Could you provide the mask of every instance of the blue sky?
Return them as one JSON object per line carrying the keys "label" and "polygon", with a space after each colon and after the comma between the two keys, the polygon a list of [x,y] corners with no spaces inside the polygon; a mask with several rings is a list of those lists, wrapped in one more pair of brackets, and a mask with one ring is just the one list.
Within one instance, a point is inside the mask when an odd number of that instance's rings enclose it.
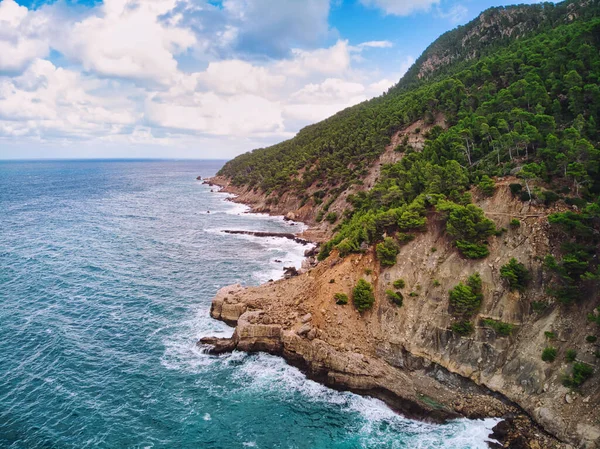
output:
{"label": "blue sky", "polygon": [[22,158],[155,157],[194,158],[226,158],[292,137],[301,127],[322,119],[342,109],[378,95],[397,82],[423,50],[442,33],[472,19],[488,7],[512,4],[502,0],[130,0],[78,1],[0,0],[0,159]]}

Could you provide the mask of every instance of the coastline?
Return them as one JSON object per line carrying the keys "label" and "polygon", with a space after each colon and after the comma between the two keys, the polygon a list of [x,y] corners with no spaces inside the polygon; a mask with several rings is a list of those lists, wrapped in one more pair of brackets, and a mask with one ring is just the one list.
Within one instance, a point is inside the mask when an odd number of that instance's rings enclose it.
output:
{"label": "coastline", "polygon": [[[293,291],[304,291],[303,287],[289,284],[301,284],[305,278],[321,277],[328,268],[321,265],[304,269],[297,277],[269,282],[258,287],[244,288],[238,285],[225,287],[218,292],[211,306],[211,316],[235,328],[232,338],[204,338],[197,344],[210,346],[210,353],[217,354],[238,350],[246,352],[264,352],[281,357],[289,364],[298,368],[309,378],[336,390],[348,391],[382,400],[393,410],[407,417],[427,422],[442,423],[462,417],[472,419],[497,418],[501,419],[490,435],[495,442],[488,442],[491,448],[509,447],[520,448],[536,447],[553,448],[564,447],[531,419],[528,413],[507,398],[448,370],[427,358],[405,353],[406,361],[413,369],[406,370],[404,366],[392,366],[360,348],[343,351],[327,342],[325,336],[321,335],[321,325],[331,323],[315,323],[309,310],[296,300],[291,304],[278,304],[278,298]],[[226,200],[249,206],[251,212],[293,219],[281,209],[266,209],[257,195],[232,186],[226,180],[214,177],[202,181],[212,186],[218,186],[221,192],[236,195]],[[365,259],[361,256],[349,265],[368,265],[374,261],[371,253]],[[281,313],[292,312],[291,320],[282,323]],[[307,228],[300,235],[310,235],[310,223],[302,222]],[[394,384],[408,384],[410,388],[397,388]],[[349,329],[346,335],[353,335]]]}

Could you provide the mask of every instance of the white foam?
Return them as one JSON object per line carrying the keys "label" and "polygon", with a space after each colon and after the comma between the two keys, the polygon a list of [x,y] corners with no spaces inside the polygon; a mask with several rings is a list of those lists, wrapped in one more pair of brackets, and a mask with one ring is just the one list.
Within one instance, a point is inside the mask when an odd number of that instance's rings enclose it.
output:
{"label": "white foam", "polygon": [[210,414],[209,413],[205,413],[203,417],[203,420],[206,421],[211,421],[212,419]]}

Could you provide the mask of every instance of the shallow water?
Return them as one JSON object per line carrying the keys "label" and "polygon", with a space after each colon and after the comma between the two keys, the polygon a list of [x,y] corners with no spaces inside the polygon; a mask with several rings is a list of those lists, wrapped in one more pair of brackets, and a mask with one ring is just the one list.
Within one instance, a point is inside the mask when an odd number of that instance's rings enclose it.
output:
{"label": "shallow water", "polygon": [[204,335],[229,335],[232,329],[209,318],[210,301],[219,287],[238,282],[251,286],[281,275],[283,265],[300,264],[305,248],[289,240],[223,234],[222,229],[236,229],[287,232],[299,229],[278,218],[246,214],[244,207],[223,200],[226,196],[195,180],[196,175],[210,176],[218,170],[220,162],[193,161],[93,161],[47,162],[0,162],[0,383],[0,448],[160,448],[164,447],[222,449],[251,447],[308,449],[357,448],[481,449],[494,422],[460,420],[443,426],[420,423],[396,415],[379,401],[330,390],[305,378],[299,371],[273,356],[236,353],[216,358],[202,353],[194,343]]}

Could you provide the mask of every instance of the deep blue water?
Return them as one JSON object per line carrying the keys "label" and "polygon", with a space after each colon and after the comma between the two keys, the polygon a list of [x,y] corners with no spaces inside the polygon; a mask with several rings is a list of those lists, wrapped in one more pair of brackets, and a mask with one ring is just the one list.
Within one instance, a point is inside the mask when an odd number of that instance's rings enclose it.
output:
{"label": "deep blue water", "polygon": [[441,427],[398,417],[379,401],[330,390],[309,380],[276,357],[238,353],[217,358],[202,353],[194,344],[202,335],[231,334],[231,329],[207,316],[211,298],[220,287],[237,282],[254,285],[281,274],[282,265],[299,264],[304,248],[290,241],[230,235],[219,232],[224,229],[288,231],[295,228],[281,219],[242,213],[243,207],[224,201],[225,194],[212,192],[194,178],[215,174],[220,162],[115,161],[0,162],[0,448],[198,448],[202,449],[257,448],[337,449],[362,448],[485,448],[484,440],[492,423],[462,420]]}

